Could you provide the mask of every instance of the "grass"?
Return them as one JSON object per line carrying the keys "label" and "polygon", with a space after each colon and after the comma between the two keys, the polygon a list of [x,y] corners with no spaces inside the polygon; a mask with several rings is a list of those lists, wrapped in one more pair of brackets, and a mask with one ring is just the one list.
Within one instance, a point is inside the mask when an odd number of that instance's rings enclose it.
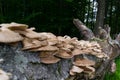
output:
{"label": "grass", "polygon": [[120,57],[116,59],[116,64],[117,68],[115,73],[111,74],[110,73],[106,74],[105,79],[103,80],[120,80]]}

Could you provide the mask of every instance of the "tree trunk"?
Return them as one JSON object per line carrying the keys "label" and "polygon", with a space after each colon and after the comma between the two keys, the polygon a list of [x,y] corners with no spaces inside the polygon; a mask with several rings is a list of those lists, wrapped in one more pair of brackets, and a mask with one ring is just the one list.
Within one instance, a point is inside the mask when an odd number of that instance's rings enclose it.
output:
{"label": "tree trunk", "polygon": [[97,13],[96,22],[94,30],[95,35],[96,35],[100,34],[98,33],[99,31],[99,27],[103,27],[104,22],[105,10],[105,0],[97,0],[98,4],[98,9]]}
{"label": "tree trunk", "polygon": [[30,51],[22,51],[21,48],[21,43],[19,43],[19,46],[15,47],[5,44],[0,44],[0,58],[4,59],[5,60],[1,63],[0,64],[0,68],[1,68],[6,71],[12,74],[12,78],[9,80],[65,80],[69,75],[69,68],[70,70],[72,63],[71,65],[72,60],[70,59],[66,59],[68,60],[63,59],[63,60],[55,64],[51,64],[45,65],[47,64],[42,64],[39,57],[39,54],[28,52]]}

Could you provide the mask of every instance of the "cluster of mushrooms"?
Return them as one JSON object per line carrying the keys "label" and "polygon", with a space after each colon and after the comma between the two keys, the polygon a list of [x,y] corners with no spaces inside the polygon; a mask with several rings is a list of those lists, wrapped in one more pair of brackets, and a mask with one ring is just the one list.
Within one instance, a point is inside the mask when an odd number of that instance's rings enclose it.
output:
{"label": "cluster of mushrooms", "polygon": [[[81,40],[79,41],[76,37],[72,38],[68,36],[63,36],[65,37],[59,36],[55,36],[54,34],[50,33],[43,32],[39,33],[34,31],[36,29],[34,28],[28,28],[28,25],[22,24],[20,24],[12,22],[13,23],[7,24],[0,24],[1,28],[0,29],[0,42],[3,43],[13,43],[17,42],[22,41],[23,46],[22,50],[27,50],[33,52],[38,52],[39,54],[40,59],[41,63],[47,64],[51,64],[59,62],[62,59],[69,59],[77,55],[81,55],[88,54],[98,57],[99,58],[109,57],[102,51],[102,49],[98,43],[94,41],[87,41]],[[95,64],[95,61],[90,60],[85,58],[81,59],[77,58],[78,59],[75,59],[73,63],[73,67],[71,68],[70,73],[71,75],[75,75],[76,73],[80,73],[90,71],[95,72],[95,70],[92,66],[96,65]]]}

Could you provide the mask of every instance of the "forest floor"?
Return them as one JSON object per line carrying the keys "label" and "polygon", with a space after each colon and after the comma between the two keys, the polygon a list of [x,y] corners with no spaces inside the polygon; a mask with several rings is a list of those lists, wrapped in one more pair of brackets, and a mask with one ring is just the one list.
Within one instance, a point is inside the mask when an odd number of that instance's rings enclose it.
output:
{"label": "forest floor", "polygon": [[115,62],[116,62],[116,66],[117,68],[115,73],[111,74],[110,73],[106,74],[106,75],[104,80],[120,80],[120,57],[118,57]]}

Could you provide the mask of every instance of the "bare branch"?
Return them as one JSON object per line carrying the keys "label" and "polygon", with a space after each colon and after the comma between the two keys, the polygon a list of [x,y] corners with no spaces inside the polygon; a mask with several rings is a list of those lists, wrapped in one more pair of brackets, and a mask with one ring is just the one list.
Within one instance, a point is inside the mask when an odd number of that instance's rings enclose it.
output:
{"label": "bare branch", "polygon": [[116,38],[115,40],[119,42],[120,45],[120,33],[119,33]]}
{"label": "bare branch", "polygon": [[94,37],[94,35],[92,31],[88,28],[78,19],[73,19],[73,22],[74,24],[78,29],[83,37],[84,40],[89,40]]}

